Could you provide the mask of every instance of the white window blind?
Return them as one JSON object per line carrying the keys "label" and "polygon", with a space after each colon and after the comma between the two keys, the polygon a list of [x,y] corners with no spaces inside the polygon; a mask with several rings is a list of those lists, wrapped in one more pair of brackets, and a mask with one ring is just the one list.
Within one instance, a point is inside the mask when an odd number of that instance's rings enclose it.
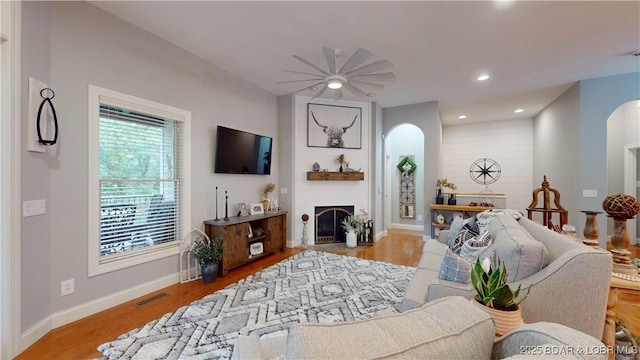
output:
{"label": "white window blind", "polygon": [[99,111],[99,176],[100,210],[100,263],[106,262],[144,252],[150,251],[162,244],[178,240],[183,232],[181,221],[182,217],[183,186],[182,171],[183,122],[147,114],[108,104],[101,104]]}

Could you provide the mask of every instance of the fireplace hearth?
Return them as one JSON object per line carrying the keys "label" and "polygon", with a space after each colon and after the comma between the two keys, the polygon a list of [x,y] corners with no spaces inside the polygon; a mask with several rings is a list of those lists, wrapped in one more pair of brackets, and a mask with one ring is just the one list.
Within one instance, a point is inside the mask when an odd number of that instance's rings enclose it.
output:
{"label": "fireplace hearth", "polygon": [[354,214],[354,206],[324,206],[322,207],[315,207],[315,244],[337,243],[346,242],[346,236],[342,227],[342,221],[348,216]]}

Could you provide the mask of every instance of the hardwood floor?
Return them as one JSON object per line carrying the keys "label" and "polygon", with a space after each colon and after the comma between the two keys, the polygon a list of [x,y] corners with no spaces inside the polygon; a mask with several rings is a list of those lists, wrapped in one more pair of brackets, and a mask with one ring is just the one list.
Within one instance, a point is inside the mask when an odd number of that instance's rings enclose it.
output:
{"label": "hardwood floor", "polygon": [[[283,252],[272,255],[229,272],[227,276],[219,278],[213,284],[205,285],[199,280],[185,284],[177,284],[58,328],[51,331],[22,353],[15,359],[91,359],[100,357],[101,353],[96,350],[97,346],[114,339],[130,330],[134,329],[205,296],[240,280],[253,273],[302,251],[300,248],[288,248]],[[323,251],[410,266],[417,266],[423,246],[422,235],[417,232],[398,230],[390,230],[388,235],[377,242],[375,246],[348,249],[335,246],[332,248],[319,246],[315,248]],[[640,329],[640,319],[637,312],[640,297],[623,300],[616,311],[630,323],[632,329]],[[135,303],[161,293],[167,293],[164,297],[137,308]],[[640,248],[634,248],[634,257],[640,256]]]}
{"label": "hardwood floor", "polygon": [[[284,252],[275,254],[230,271],[227,276],[218,278],[213,284],[205,285],[200,281],[174,285],[55,329],[51,331],[19,355],[16,359],[89,359],[98,358],[103,355],[95,349],[101,344],[115,339],[120,335],[160,317],[179,308],[238,281],[253,273],[302,251],[300,248],[287,248]],[[422,235],[418,233],[398,230],[379,240],[374,246],[338,251],[323,250],[341,254],[411,266],[416,266],[419,260],[423,244]],[[137,308],[136,303],[161,293],[168,295]]]}

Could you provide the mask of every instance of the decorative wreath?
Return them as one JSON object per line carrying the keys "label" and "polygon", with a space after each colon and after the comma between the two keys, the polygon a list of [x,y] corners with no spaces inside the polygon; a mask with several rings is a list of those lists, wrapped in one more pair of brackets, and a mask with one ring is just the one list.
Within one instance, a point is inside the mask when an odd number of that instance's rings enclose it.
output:
{"label": "decorative wreath", "polygon": [[409,170],[406,173],[411,174],[416,170],[417,166],[410,156],[406,156],[398,163],[397,167],[400,172],[404,172],[405,170],[404,168],[405,164],[409,164],[410,166]]}

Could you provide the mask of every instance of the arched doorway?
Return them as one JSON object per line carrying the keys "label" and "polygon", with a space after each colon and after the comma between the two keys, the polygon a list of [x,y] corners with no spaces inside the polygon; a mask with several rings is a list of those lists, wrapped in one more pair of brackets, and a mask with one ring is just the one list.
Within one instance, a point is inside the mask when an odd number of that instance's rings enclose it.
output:
{"label": "arched doorway", "polygon": [[[640,164],[640,100],[634,100],[621,105],[607,118],[607,194],[617,194],[624,193],[640,199],[640,187],[638,187]],[[640,218],[636,216],[636,219],[627,221],[627,229],[631,238],[631,244],[640,244],[637,231],[640,227]],[[609,219],[607,223],[607,235],[611,235],[613,228],[613,221]]]}
{"label": "arched doorway", "polygon": [[[401,124],[392,128],[384,138],[385,161],[384,168],[384,181],[385,185],[384,198],[384,229],[394,228],[423,231],[424,227],[424,211],[425,207],[424,196],[424,134],[420,128],[412,124]],[[407,183],[402,183],[402,174],[396,166],[408,155],[417,166],[413,178],[413,194],[416,200],[412,209],[406,201],[401,201],[403,196],[411,195],[411,192],[401,192],[407,189]]]}

